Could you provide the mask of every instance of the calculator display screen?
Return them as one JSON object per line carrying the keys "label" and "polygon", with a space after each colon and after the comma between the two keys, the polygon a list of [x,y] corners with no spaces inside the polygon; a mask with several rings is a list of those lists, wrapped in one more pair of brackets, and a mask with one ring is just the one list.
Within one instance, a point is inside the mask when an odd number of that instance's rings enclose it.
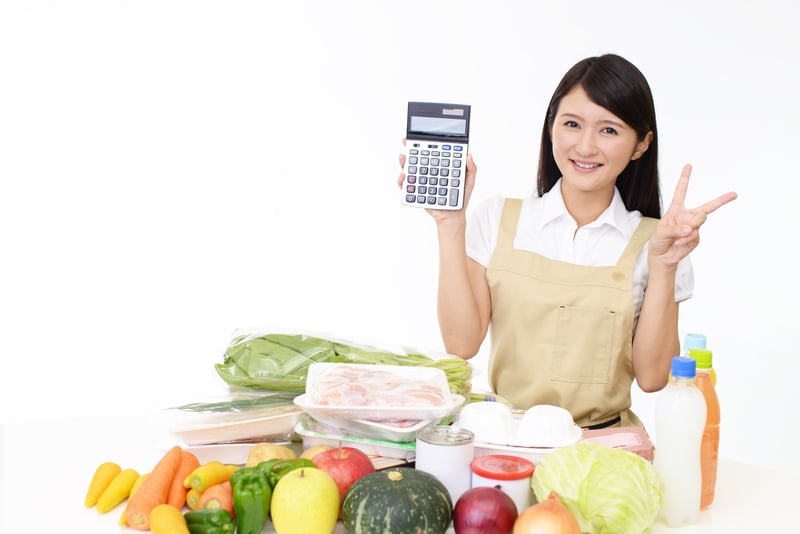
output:
{"label": "calculator display screen", "polygon": [[415,132],[432,134],[437,135],[465,135],[467,125],[467,121],[463,119],[417,116],[410,117],[410,130]]}

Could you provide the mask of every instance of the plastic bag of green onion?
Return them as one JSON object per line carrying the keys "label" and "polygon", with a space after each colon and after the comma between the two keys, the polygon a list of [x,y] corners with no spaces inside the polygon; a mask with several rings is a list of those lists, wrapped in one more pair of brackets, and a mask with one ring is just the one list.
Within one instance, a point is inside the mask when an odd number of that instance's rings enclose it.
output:
{"label": "plastic bag of green onion", "polygon": [[313,362],[321,362],[439,367],[445,372],[452,393],[469,396],[471,389],[472,369],[467,361],[450,355],[424,354],[416,349],[390,350],[351,342],[323,334],[245,331],[235,333],[225,352],[223,362],[214,366],[218,374],[228,385],[264,390],[300,393],[304,391],[308,369]]}

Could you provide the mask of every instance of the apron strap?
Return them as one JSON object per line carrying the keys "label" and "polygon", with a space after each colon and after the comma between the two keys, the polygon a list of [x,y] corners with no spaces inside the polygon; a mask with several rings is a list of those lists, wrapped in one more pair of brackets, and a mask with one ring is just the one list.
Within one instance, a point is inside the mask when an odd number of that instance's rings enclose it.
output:
{"label": "apron strap", "polygon": [[654,231],[658,223],[658,219],[647,217],[643,217],[625,249],[617,262],[617,267],[626,267],[632,269],[635,264],[636,260]]}
{"label": "apron strap", "polygon": [[497,239],[497,248],[503,247],[509,249],[513,248],[513,242],[515,237],[522,205],[522,200],[518,198],[505,198]]}

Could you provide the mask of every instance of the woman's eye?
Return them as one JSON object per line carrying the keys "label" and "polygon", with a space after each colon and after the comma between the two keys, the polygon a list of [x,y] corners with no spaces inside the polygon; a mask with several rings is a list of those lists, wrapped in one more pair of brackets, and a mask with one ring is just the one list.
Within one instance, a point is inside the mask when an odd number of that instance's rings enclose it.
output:
{"label": "woman's eye", "polygon": [[601,130],[603,133],[615,135],[617,134],[617,132],[614,128],[610,127],[606,127]]}
{"label": "woman's eye", "polygon": [[564,125],[565,126],[569,128],[576,128],[578,127],[578,123],[577,122],[572,120],[569,120],[565,122]]}

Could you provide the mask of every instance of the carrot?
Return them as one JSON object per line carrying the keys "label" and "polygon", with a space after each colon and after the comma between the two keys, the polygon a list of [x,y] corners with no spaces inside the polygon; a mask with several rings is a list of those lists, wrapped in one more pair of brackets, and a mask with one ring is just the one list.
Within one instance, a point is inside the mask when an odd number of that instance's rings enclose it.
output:
{"label": "carrot", "polygon": [[232,470],[226,465],[218,461],[210,461],[194,469],[191,474],[184,479],[183,484],[185,488],[194,488],[202,492],[211,486],[229,480]]}
{"label": "carrot", "polygon": [[117,463],[111,462],[105,462],[97,467],[91,481],[85,497],[85,506],[88,508],[94,506],[102,493],[109,485],[116,475],[120,473],[122,469]]}
{"label": "carrot", "polygon": [[177,445],[167,451],[153,468],[147,478],[137,492],[129,499],[125,513],[127,524],[131,527],[138,530],[149,530],[149,513],[157,506],[166,502],[172,480],[181,460],[182,448]]}
{"label": "carrot", "polygon": [[232,487],[230,481],[226,481],[210,487],[204,491],[200,499],[199,508],[216,509],[225,509],[233,516],[235,515],[233,503]]}
{"label": "carrot", "polygon": [[187,450],[182,450],[181,459],[179,466],[173,478],[168,495],[167,503],[181,510],[186,502],[187,490],[182,483],[189,474],[200,465],[198,458],[191,452]]}
{"label": "carrot", "polygon": [[202,496],[202,492],[194,488],[192,488],[187,491],[186,496],[186,504],[191,510],[195,510],[199,509],[200,505],[200,500]]}
{"label": "carrot", "polygon": [[106,513],[128,498],[133,485],[140,475],[136,470],[129,468],[123,470],[118,474],[114,478],[98,499],[96,505],[97,512]]}
{"label": "carrot", "polygon": [[[140,475],[139,476],[131,488],[128,498],[129,499],[136,493],[141,486],[144,481],[149,475],[149,473],[145,473]],[[125,511],[124,509],[118,522],[119,526],[127,526],[127,522],[125,516]]]}
{"label": "carrot", "polygon": [[149,521],[150,529],[153,534],[190,534],[186,521],[181,511],[172,506],[165,503],[156,506],[149,512]]}

